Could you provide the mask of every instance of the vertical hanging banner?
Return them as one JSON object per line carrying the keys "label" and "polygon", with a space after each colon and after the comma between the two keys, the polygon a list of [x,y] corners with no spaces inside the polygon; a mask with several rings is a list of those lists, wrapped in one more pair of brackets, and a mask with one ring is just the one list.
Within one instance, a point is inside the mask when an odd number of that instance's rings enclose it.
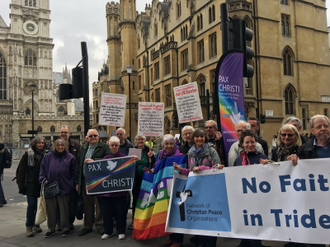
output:
{"label": "vertical hanging banner", "polygon": [[194,82],[187,84],[173,88],[176,102],[176,106],[179,120],[179,123],[184,123],[194,121],[203,120],[203,118],[200,101],[198,90],[197,82]]}
{"label": "vertical hanging banner", "polygon": [[235,125],[240,119],[245,120],[244,96],[243,75],[243,68],[244,56],[242,52],[232,51],[224,54],[221,58],[218,65],[217,74],[217,83],[219,106],[219,111],[221,130],[224,142],[225,154],[227,155],[232,144],[237,141],[237,137],[235,129]]}
{"label": "vertical hanging banner", "polygon": [[139,102],[138,115],[138,135],[151,136],[162,136],[164,132],[164,103],[144,102]]}
{"label": "vertical hanging banner", "polygon": [[125,119],[126,99],[126,95],[120,94],[119,94],[102,93],[101,100],[100,112],[99,121],[99,125],[118,126],[118,127],[123,126],[124,126]]}

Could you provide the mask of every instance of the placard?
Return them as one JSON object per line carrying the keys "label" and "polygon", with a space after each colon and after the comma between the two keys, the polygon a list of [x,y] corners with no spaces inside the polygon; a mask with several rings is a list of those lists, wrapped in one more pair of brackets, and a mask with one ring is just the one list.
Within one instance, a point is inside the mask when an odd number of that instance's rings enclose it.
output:
{"label": "placard", "polygon": [[126,99],[126,95],[122,94],[121,94],[102,93],[101,100],[100,112],[99,117],[99,125],[103,125],[114,126],[119,127],[124,126],[125,119]]}
{"label": "placard", "polygon": [[139,102],[139,108],[138,113],[139,111],[138,120],[138,135],[149,136],[162,136],[164,132],[164,103],[144,102]]}
{"label": "placard", "polygon": [[179,120],[179,123],[184,123],[194,121],[203,120],[203,117],[201,108],[199,95],[198,90],[197,82],[193,82],[188,84],[187,84],[173,88],[176,102],[176,106]]}

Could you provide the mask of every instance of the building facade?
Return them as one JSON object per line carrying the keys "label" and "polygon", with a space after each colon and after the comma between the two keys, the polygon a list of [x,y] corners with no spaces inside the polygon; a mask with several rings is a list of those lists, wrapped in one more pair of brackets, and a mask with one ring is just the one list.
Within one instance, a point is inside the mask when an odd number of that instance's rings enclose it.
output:
{"label": "building facade", "polygon": [[[107,61],[108,71],[100,76],[100,80],[93,85],[93,104],[100,106],[100,95],[103,91],[128,94],[130,77],[131,101],[127,103],[125,130],[132,129],[132,137],[136,135],[138,102],[165,102],[165,132],[174,134],[180,131],[173,92],[173,87],[197,81],[204,119],[214,118],[215,113],[212,108],[212,94],[214,90],[215,70],[222,53],[222,46],[220,24],[220,3],[228,2],[229,17],[244,19],[254,34],[253,40],[249,44],[256,54],[250,62],[256,70],[253,78],[244,78],[245,90],[245,108],[247,117],[266,115],[266,123],[261,126],[261,134],[269,143],[287,117],[294,115],[302,120],[304,133],[309,131],[308,119],[315,114],[328,114],[330,98],[330,86],[329,81],[330,71],[328,39],[325,0],[211,0],[207,1],[187,0],[166,0],[162,2],[155,0],[145,7],[145,12],[138,14],[136,10],[136,1],[120,0],[120,4],[112,2],[106,5],[108,57]],[[128,65],[134,69],[129,77],[126,71]],[[204,121],[191,123],[196,127],[202,127]],[[129,106],[132,112],[132,123],[129,127]],[[98,108],[93,107],[93,114],[98,115]],[[93,126],[97,127],[98,121],[94,118]]]}
{"label": "building facade", "polygon": [[[19,147],[28,142],[33,136],[27,132],[33,130],[46,137],[47,141],[52,141],[57,137],[60,126],[64,124],[69,125],[78,138],[83,139],[83,134],[75,130],[81,130],[83,122],[82,116],[77,116],[72,108],[72,102],[62,102],[58,100],[58,84],[63,82],[70,83],[70,76],[66,68],[62,74],[62,82],[53,80],[52,61],[53,40],[49,37],[50,23],[50,13],[49,0],[12,0],[10,6],[10,15],[11,23],[8,27],[0,15],[0,140],[10,146]],[[58,78],[55,73],[53,78]]]}

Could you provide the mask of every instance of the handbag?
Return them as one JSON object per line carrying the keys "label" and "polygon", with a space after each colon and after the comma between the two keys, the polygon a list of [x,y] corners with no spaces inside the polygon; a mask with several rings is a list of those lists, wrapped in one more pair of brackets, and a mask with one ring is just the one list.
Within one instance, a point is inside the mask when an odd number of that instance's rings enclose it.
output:
{"label": "handbag", "polygon": [[36,216],[35,221],[35,225],[39,225],[44,222],[46,221],[46,204],[44,194],[44,186],[42,183],[41,187],[40,196],[38,199],[38,203]]}
{"label": "handbag", "polygon": [[45,199],[50,199],[55,197],[60,194],[60,190],[58,182],[58,179],[57,179],[51,183],[44,185],[44,195]]}
{"label": "handbag", "polygon": [[7,148],[4,149],[3,158],[3,168],[8,169],[10,169],[12,165],[12,157],[10,153]]}

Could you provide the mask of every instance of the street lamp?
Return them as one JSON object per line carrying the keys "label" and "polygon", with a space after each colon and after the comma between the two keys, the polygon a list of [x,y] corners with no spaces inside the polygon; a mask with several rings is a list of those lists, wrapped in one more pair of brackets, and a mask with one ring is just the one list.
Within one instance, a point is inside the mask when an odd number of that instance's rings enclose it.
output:
{"label": "street lamp", "polygon": [[36,85],[35,84],[31,84],[30,86],[32,95],[32,138],[34,138],[34,90],[36,89]]}
{"label": "street lamp", "polygon": [[129,135],[132,142],[131,127],[131,81],[132,67],[130,66],[127,67],[127,72],[129,79],[129,126],[130,130],[129,131]]}

